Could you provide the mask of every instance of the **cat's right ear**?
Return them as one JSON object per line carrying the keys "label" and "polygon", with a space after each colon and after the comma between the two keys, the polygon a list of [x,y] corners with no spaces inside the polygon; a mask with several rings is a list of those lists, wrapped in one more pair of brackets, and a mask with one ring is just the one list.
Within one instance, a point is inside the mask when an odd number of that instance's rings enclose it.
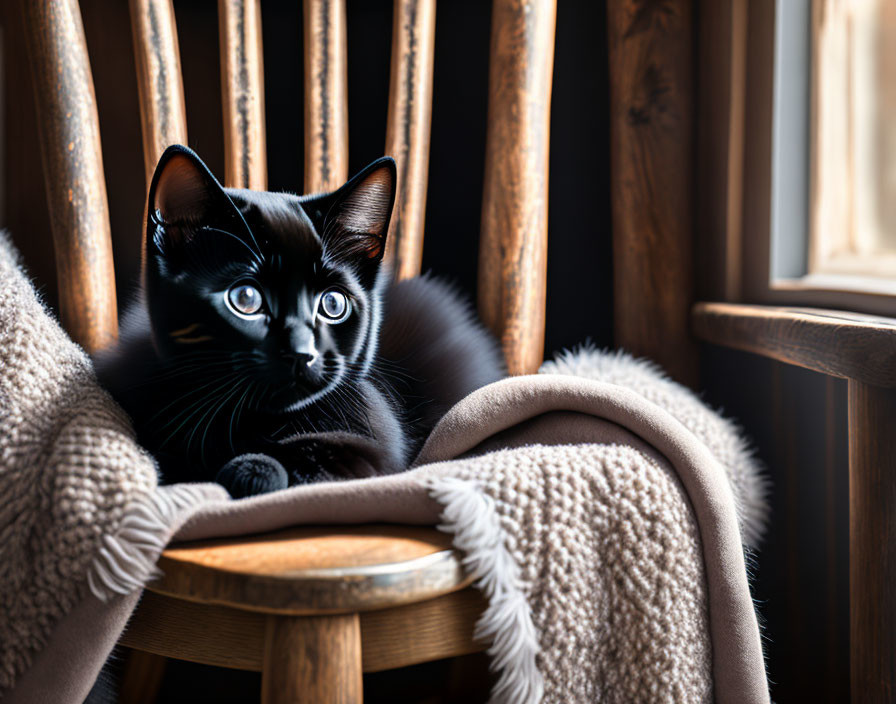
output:
{"label": "cat's right ear", "polygon": [[163,250],[166,244],[179,245],[188,239],[194,227],[222,208],[233,208],[221,185],[202,161],[193,151],[183,145],[172,145],[167,148],[161,157],[151,183],[148,198],[147,246]]}

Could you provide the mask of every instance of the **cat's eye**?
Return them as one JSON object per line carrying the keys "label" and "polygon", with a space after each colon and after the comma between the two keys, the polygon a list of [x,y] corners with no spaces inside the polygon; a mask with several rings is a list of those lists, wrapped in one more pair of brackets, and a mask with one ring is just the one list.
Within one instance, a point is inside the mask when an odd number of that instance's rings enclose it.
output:
{"label": "cat's eye", "polygon": [[329,289],[322,294],[318,307],[318,311],[326,323],[338,323],[344,321],[348,316],[350,312],[350,304],[346,295],[337,289]]}
{"label": "cat's eye", "polygon": [[226,295],[227,302],[232,311],[241,316],[252,316],[257,314],[261,311],[263,304],[263,298],[261,293],[255,286],[245,283],[240,283],[230,288]]}

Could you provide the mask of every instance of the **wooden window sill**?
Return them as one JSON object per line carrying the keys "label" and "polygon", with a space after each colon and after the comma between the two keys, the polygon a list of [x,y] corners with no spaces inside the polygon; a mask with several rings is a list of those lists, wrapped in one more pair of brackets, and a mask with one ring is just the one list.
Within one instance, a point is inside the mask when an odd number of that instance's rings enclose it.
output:
{"label": "wooden window sill", "polygon": [[691,313],[693,334],[700,340],[753,353],[834,376],[860,381],[876,387],[896,387],[896,319],[825,309],[703,302],[695,304]]}
{"label": "wooden window sill", "polygon": [[848,380],[849,484],[850,521],[849,525],[851,681],[853,701],[875,700],[889,702],[896,683],[896,601],[892,599],[892,586],[896,581],[896,522],[892,518],[892,507],[896,505],[896,434],[892,433],[896,417],[896,319],[833,310],[720,303],[697,303],[692,310],[692,331],[701,340],[743,350]]}

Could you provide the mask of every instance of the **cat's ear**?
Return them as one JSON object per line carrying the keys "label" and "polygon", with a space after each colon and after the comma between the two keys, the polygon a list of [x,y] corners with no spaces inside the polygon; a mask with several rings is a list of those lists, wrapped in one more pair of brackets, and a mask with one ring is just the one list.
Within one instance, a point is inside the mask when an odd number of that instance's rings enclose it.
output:
{"label": "cat's ear", "polygon": [[148,205],[149,210],[148,243],[160,244],[158,238],[161,230],[169,242],[178,244],[188,237],[193,226],[204,221],[214,212],[234,208],[220,184],[200,158],[190,149],[181,145],[172,145],[167,148],[161,157],[151,182]]}
{"label": "cat's ear", "polygon": [[383,157],[370,164],[338,190],[326,197],[329,202],[329,208],[324,219],[322,236],[327,253],[336,258],[377,263],[382,259],[396,191],[396,168],[394,160],[389,157]]}

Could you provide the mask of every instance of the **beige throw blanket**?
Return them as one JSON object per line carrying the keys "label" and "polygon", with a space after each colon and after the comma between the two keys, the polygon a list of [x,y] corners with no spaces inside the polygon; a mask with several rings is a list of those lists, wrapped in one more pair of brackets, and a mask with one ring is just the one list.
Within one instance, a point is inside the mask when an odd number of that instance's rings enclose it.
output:
{"label": "beige throw blanket", "polygon": [[506,380],[470,395],[449,412],[431,436],[411,471],[381,478],[305,486],[234,502],[216,484],[156,488],[152,462],[134,443],[126,418],[95,384],[88,361],[41,308],[6,243],[0,243],[0,699],[11,702],[77,702],[86,694],[154,570],[155,558],[168,540],[251,533],[302,523],[353,523],[381,521],[444,525],[489,601],[478,627],[500,676],[492,697],[495,702],[674,701],[768,702],[768,693],[756,619],[749,593],[741,542],[754,542],[760,534],[765,507],[763,482],[736,431],[682,388],[627,357],[584,350],[544,366],[548,374]]}

